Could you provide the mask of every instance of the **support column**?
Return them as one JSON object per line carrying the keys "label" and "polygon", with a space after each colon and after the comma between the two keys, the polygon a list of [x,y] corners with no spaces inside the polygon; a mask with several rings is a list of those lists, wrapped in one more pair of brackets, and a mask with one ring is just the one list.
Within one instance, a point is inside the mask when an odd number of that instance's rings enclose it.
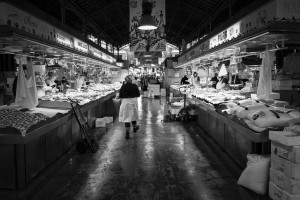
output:
{"label": "support column", "polygon": [[229,19],[231,19],[232,15],[232,0],[228,0],[229,6]]}
{"label": "support column", "polygon": [[61,20],[64,25],[65,23],[65,10],[66,4],[65,0],[60,0],[61,8]]}

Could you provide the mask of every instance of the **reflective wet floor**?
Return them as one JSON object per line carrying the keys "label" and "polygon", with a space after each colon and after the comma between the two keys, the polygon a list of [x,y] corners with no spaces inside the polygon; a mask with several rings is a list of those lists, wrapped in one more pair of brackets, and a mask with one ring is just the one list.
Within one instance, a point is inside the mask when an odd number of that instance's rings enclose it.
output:
{"label": "reflective wet floor", "polygon": [[[125,131],[124,124],[115,121],[112,127],[105,133],[101,133],[100,150],[96,154],[88,153],[81,155],[76,152],[74,147],[52,165],[44,171],[25,188],[21,191],[0,191],[0,199],[8,200],[12,199],[45,200],[60,199],[71,200],[105,200],[165,200],[169,199],[176,200],[235,200],[266,199],[266,197],[259,196],[236,184],[241,170],[215,143],[202,132],[195,122],[183,122],[166,120],[166,101],[162,99],[152,99],[139,99],[140,130],[136,133],[131,133],[129,140],[125,140]],[[99,134],[103,131],[98,129]]]}

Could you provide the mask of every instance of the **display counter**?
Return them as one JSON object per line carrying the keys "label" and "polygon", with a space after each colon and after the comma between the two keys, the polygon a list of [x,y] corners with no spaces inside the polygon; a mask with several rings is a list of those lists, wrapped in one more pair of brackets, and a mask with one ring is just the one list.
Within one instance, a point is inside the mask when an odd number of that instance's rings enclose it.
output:
{"label": "display counter", "polygon": [[270,154],[270,144],[268,138],[268,133],[266,132],[257,133],[247,128],[227,117],[217,112],[214,107],[206,104],[195,98],[193,98],[188,100],[194,104],[197,117],[197,121],[206,134],[212,137],[232,158],[239,165],[244,168],[247,162],[247,157],[246,157],[248,153],[265,154]]}
{"label": "display counter", "polygon": [[[60,115],[50,122],[33,128],[26,132],[26,135],[19,134],[19,135],[10,133],[8,128],[6,133],[5,129],[1,129],[0,140],[0,188],[5,189],[20,189],[27,185],[27,184],[43,170],[57,159],[64,153],[68,151],[72,145],[80,139],[80,128],[70,108],[65,108],[67,112]],[[95,119],[106,116],[113,116],[117,113],[115,113],[112,99],[115,97],[115,92],[110,93],[110,94],[81,106],[81,109],[89,124],[93,128]],[[44,107],[49,103],[48,105],[55,105],[61,109],[68,103],[64,102],[40,102]]]}
{"label": "display counter", "polygon": [[[232,117],[223,113],[219,112],[216,107],[212,104],[196,98],[192,94],[194,89],[185,88],[181,88],[179,91],[179,86],[171,86],[171,89],[174,93],[174,95],[182,95],[183,90],[187,96],[188,105],[194,109],[196,117],[198,123],[207,135],[213,138],[216,142],[219,145],[228,153],[237,164],[243,168],[246,167],[248,153],[265,154],[270,154],[270,144],[268,138],[268,131],[256,132],[248,128],[247,125],[242,123],[243,121],[239,121],[238,118]],[[235,94],[236,96],[239,94]]]}

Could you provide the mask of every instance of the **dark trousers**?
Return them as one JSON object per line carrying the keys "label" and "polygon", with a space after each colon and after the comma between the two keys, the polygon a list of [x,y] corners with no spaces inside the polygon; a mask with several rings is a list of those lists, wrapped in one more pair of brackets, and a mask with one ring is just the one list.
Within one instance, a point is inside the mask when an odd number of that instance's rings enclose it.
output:
{"label": "dark trousers", "polygon": [[[131,124],[129,122],[125,122],[125,128],[130,128]],[[133,126],[134,127],[135,127],[137,123],[135,122],[137,121],[133,121],[131,122]]]}

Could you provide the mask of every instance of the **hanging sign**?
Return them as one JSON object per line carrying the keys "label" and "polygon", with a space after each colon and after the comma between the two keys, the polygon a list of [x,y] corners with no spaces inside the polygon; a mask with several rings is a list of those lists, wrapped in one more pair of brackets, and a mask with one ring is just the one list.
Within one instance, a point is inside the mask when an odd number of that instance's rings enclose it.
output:
{"label": "hanging sign", "polygon": [[53,41],[55,41],[55,38],[56,28],[36,18],[31,15],[16,8],[12,6],[7,3],[1,2],[0,5],[0,25],[8,25],[15,28],[25,32],[27,32],[40,37]]}
{"label": "hanging sign", "polygon": [[76,38],[74,38],[74,48],[78,50],[83,52],[88,53],[88,45],[80,40]]}
{"label": "hanging sign", "polygon": [[146,51],[146,46],[150,44],[150,51],[166,51],[166,42],[165,38],[166,36],[165,29],[166,21],[165,14],[166,16],[165,7],[165,0],[158,0],[160,1],[151,0],[153,5],[152,14],[151,14],[154,18],[157,24],[158,28],[154,30],[148,31],[139,30],[137,27],[141,17],[142,13],[142,4],[143,0],[129,0],[130,14],[129,24],[130,24],[129,28],[130,36],[130,51]]}
{"label": "hanging sign", "polygon": [[274,9],[276,6],[275,2],[273,1],[248,15],[238,22],[221,32],[213,37],[209,40],[209,47],[210,49],[220,45],[228,41],[230,41],[240,36],[250,33],[251,31],[259,29],[268,25],[268,23],[274,21],[276,14],[276,9]]}
{"label": "hanging sign", "polygon": [[74,48],[74,41],[73,36],[72,36],[69,34],[65,32],[58,29],[56,29],[56,42],[65,46],[67,46],[73,48]]}

